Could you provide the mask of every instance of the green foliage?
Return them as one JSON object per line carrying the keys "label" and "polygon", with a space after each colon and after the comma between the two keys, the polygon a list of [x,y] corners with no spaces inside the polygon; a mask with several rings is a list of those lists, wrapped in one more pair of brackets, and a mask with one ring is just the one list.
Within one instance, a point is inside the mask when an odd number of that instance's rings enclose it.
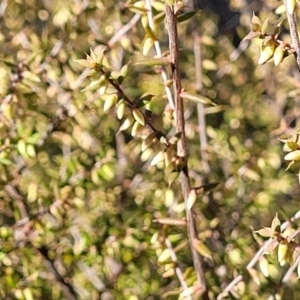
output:
{"label": "green foliage", "polygon": [[[250,230],[267,225],[278,210],[281,219],[287,219],[298,210],[298,188],[293,172],[285,172],[286,164],[283,159],[281,139],[289,152],[285,157],[291,170],[298,161],[298,132],[293,139],[291,123],[297,124],[298,84],[294,74],[293,45],[281,40],[278,29],[286,23],[272,22],[267,18],[268,4],[251,20],[251,33],[247,35],[249,16],[242,13],[237,31],[241,39],[246,35],[252,40],[247,50],[232,60],[235,50],[230,37],[218,31],[216,17],[208,12],[185,12],[179,13],[180,66],[183,89],[180,94],[185,100],[188,162],[192,187],[187,208],[194,210],[199,238],[189,245],[186,229],[186,209],[179,184],[179,174],[184,165],[183,159],[175,153],[180,134],[175,133],[173,108],[164,90],[174,84],[170,77],[163,82],[161,74],[163,67],[170,76],[169,45],[164,23],[164,1],[152,1],[153,24],[149,21],[147,1],[120,2],[103,0],[77,1],[26,1],[2,1],[0,12],[1,42],[0,61],[0,187],[0,299],[173,299],[200,298],[190,247],[194,247],[202,256],[209,299],[216,299],[238,271],[242,272],[264,241]],[[271,297],[296,299],[300,290],[293,274],[287,287],[281,280],[286,271],[277,264],[292,263],[298,258],[290,256],[298,247],[292,234],[285,236],[278,228],[278,217],[270,227],[257,232],[274,240],[281,254],[276,259],[271,255],[261,258],[258,266],[253,266],[244,280],[230,291],[235,298],[264,299]],[[191,23],[194,19],[200,24],[203,90],[196,93],[194,83],[196,74]],[[199,125],[196,112],[198,103],[205,104],[208,142],[206,149],[200,151]],[[178,12],[187,9],[181,1],[166,1]],[[184,290],[177,274],[178,266],[188,287]],[[163,55],[157,57],[153,49],[158,41]],[[206,172],[202,156],[207,156],[211,172]],[[263,40],[263,48],[258,58],[259,48],[254,37]],[[272,56],[277,67],[265,64]],[[231,5],[241,11],[235,0]],[[290,228],[298,227],[296,218]]]}

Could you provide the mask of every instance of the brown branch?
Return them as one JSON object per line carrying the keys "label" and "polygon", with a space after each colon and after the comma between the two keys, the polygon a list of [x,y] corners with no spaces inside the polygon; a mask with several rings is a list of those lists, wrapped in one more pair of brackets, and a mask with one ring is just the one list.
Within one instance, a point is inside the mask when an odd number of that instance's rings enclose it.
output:
{"label": "brown branch", "polygon": [[[185,291],[188,287],[188,286],[186,282],[183,274],[181,270],[177,264],[177,257],[175,252],[169,239],[167,237],[165,240],[165,243],[168,249],[169,249],[170,255],[172,260],[175,265],[175,271],[179,281],[180,281],[181,285]],[[192,297],[190,296],[187,298],[192,299]]]}
{"label": "brown branch", "polygon": [[287,6],[287,1],[289,0],[283,0],[286,9],[286,13],[290,29],[293,46],[296,52],[295,55],[296,55],[296,59],[299,71],[300,71],[300,43],[298,34],[296,18],[295,13],[290,14],[288,11]]}
{"label": "brown branch", "polygon": [[186,205],[187,223],[187,229],[190,246],[192,253],[193,261],[199,285],[204,294],[206,290],[206,286],[201,257],[193,245],[194,240],[197,239],[197,233],[195,227],[195,222],[193,210],[187,208],[187,202],[190,191],[190,181],[188,173],[187,158],[187,152],[185,130],[184,109],[183,100],[180,96],[181,90],[181,83],[179,65],[179,51],[177,27],[177,19],[176,12],[169,5],[165,5],[166,19],[166,24],[169,36],[170,59],[172,70],[176,117],[176,132],[181,134],[177,146],[177,155],[183,158],[183,167],[180,176],[182,191]]}
{"label": "brown branch", "polygon": [[[116,90],[123,98],[132,109],[135,108],[137,108],[136,105],[125,93],[118,82],[108,76],[109,75],[108,72],[105,71],[103,67],[99,66],[98,66],[94,69],[99,72],[100,72],[100,74],[104,75],[108,78],[107,79],[111,86],[113,86]],[[145,121],[145,123],[152,131],[156,133],[156,138],[159,140],[162,136],[165,137],[165,136],[160,130],[156,129],[156,128],[145,114],[140,110],[141,114],[142,114]],[[166,137],[164,143],[166,147],[169,147],[170,145],[167,140]]]}
{"label": "brown branch", "polygon": [[55,266],[54,261],[50,258],[48,252],[48,248],[45,246],[43,246],[39,248],[35,248],[41,255],[43,258],[46,265],[51,272],[54,276],[56,280],[59,284],[65,296],[68,300],[78,300],[77,295],[72,285],[67,282],[66,279],[61,276],[57,270]]}

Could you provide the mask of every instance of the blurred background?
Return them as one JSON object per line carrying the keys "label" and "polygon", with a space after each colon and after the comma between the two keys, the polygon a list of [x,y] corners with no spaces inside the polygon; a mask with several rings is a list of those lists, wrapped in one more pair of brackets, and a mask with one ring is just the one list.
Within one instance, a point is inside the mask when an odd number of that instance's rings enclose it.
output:
{"label": "blurred background", "polygon": [[[179,265],[189,286],[196,281],[185,226],[162,225],[152,221],[161,218],[182,218],[186,215],[178,180],[170,185],[163,167],[149,165],[156,149],[141,152],[141,138],[132,136],[129,130],[118,133],[120,123],[113,110],[103,111],[104,99],[98,89],[86,87],[100,76],[83,67],[74,60],[85,58],[91,47],[96,50],[107,44],[106,58],[112,69],[119,71],[124,64],[140,61],[145,33],[137,8],[144,5],[142,1],[68,0],[2,0],[0,6],[0,95],[1,103],[0,128],[0,299],[7,299],[177,299],[182,290],[170,260],[158,263],[158,259],[166,248],[165,239],[169,239],[176,252]],[[201,47],[202,94],[215,102],[217,107],[205,107],[206,122],[208,170],[204,168],[200,149],[198,117],[195,103],[186,103],[186,130],[188,141],[190,175],[193,187],[210,182],[219,182],[218,186],[198,199],[195,205],[199,237],[209,250],[211,258],[203,259],[210,299],[215,299],[237,274],[244,273],[244,279],[234,289],[228,299],[297,299],[299,291],[296,272],[286,284],[281,281],[288,267],[279,267],[275,252],[261,259],[250,275],[244,268],[265,241],[252,232],[264,226],[269,226],[276,213],[283,222],[299,210],[298,168],[287,171],[281,139],[292,136],[298,128],[299,106],[299,76],[294,57],[287,57],[277,68],[271,63],[257,66],[262,40],[240,43],[250,30],[250,23],[253,11],[263,20],[270,16],[270,26],[275,26],[283,19],[280,39],[291,41],[284,13],[275,10],[283,3],[276,1],[214,0],[197,2],[199,12],[193,17]],[[129,73],[121,85],[128,96],[134,99],[146,93],[153,93],[153,123],[167,135],[172,133],[173,122],[164,112],[167,105],[159,68],[130,64]],[[196,90],[196,74],[193,34],[195,30],[190,20],[179,24],[181,83],[187,91]],[[156,34],[163,52],[168,51],[168,38],[163,19],[163,1],[151,1],[155,18]],[[184,11],[192,11],[192,2],[185,2]],[[155,52],[152,48],[146,57],[155,57]],[[126,25],[129,30],[120,34]]]}

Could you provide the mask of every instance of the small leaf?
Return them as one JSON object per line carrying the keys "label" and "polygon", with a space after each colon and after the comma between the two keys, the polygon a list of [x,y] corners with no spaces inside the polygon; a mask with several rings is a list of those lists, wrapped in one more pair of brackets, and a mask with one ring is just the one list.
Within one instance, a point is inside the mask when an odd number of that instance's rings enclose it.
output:
{"label": "small leaf", "polygon": [[118,80],[120,76],[121,78],[122,76],[122,75],[120,71],[112,71],[110,74],[110,78],[114,80]]}
{"label": "small leaf", "polygon": [[162,135],[159,139],[159,141],[162,145],[163,144],[167,146],[168,144],[168,142],[165,136]]}
{"label": "small leaf", "polygon": [[134,121],[134,119],[130,114],[123,122],[120,127],[119,130],[119,132],[123,131],[129,128],[133,123]]}
{"label": "small leaf", "polygon": [[19,152],[23,158],[28,158],[28,156],[26,150],[26,144],[24,140],[19,140],[17,146],[17,148]]}
{"label": "small leaf", "polygon": [[132,5],[128,5],[127,8],[132,12],[136,14],[145,15],[147,12],[147,10],[143,8]]}
{"label": "small leaf", "polygon": [[157,261],[158,261],[159,264],[166,264],[172,262],[171,257],[170,251],[169,249],[165,249],[159,256]]}
{"label": "small leaf", "polygon": [[0,159],[0,164],[5,165],[11,165],[12,163],[12,161],[7,158],[3,157],[1,158]]}
{"label": "small leaf", "polygon": [[172,7],[174,5],[174,1],[176,0],[165,0],[165,1],[168,5]]}
{"label": "small leaf", "polygon": [[282,47],[279,46],[275,49],[273,58],[274,60],[274,65],[277,66],[283,61],[284,55],[284,49],[283,51]]}
{"label": "small leaf", "polygon": [[204,257],[208,258],[212,260],[212,257],[211,252],[203,242],[199,240],[195,239],[193,241],[193,246],[199,253],[201,255]]}
{"label": "small leaf", "polygon": [[174,171],[172,171],[167,177],[168,183],[170,187],[171,185],[179,176],[180,172]]}
{"label": "small leaf", "polygon": [[263,44],[260,56],[258,62],[259,65],[263,65],[264,64],[273,57],[274,52],[275,48],[275,46],[273,45],[268,45],[264,46]]}
{"label": "small leaf", "polygon": [[80,59],[76,60],[73,60],[83,66],[88,68],[92,68],[92,63],[89,61],[85,59]]}
{"label": "small leaf", "polygon": [[187,209],[190,210],[191,210],[196,201],[197,197],[195,189],[191,189],[191,191],[189,193],[187,201]]}
{"label": "small leaf", "polygon": [[156,138],[156,133],[154,132],[150,134],[149,134],[146,139],[144,139],[142,143],[141,150],[142,152],[146,150],[154,141]]}
{"label": "small leaf", "polygon": [[134,119],[143,126],[145,126],[145,120],[144,116],[140,110],[136,108],[135,107],[132,111]]}
{"label": "small leaf", "polygon": [[144,59],[140,61],[139,61],[132,64],[136,66],[140,65],[145,66],[149,66],[170,65],[170,60],[169,62],[168,58],[162,57],[160,58],[154,58]]}
{"label": "small leaf", "polygon": [[126,104],[125,106],[125,102],[122,98],[117,104],[117,117],[120,121],[123,117],[125,112]]}
{"label": "small leaf", "polygon": [[103,110],[105,111],[109,110],[112,106],[116,104],[118,96],[116,95],[118,94],[113,93],[115,94],[112,94],[108,95],[106,99],[105,98],[104,106]]}
{"label": "small leaf", "polygon": [[287,262],[288,249],[288,245],[286,243],[282,244],[284,243],[280,244],[279,243],[278,250],[278,261],[281,267],[282,266]]}
{"label": "small leaf", "polygon": [[297,150],[293,151],[287,154],[284,158],[284,159],[289,161],[292,160],[299,161],[300,159],[300,150]]}
{"label": "small leaf", "polygon": [[292,15],[294,12],[296,4],[296,0],[286,0],[285,3],[286,3],[286,7],[288,14]]}
{"label": "small leaf", "polygon": [[137,136],[138,133],[141,132],[144,127],[145,126],[142,126],[139,122],[135,122],[132,128],[131,135],[133,136]]}
{"label": "small leaf", "polygon": [[173,277],[175,273],[175,272],[174,268],[171,268],[169,269],[162,274],[162,278],[166,278]]}
{"label": "small leaf", "polygon": [[100,173],[99,173],[106,181],[110,181],[114,178],[115,174],[114,170],[111,165],[107,163],[107,164],[102,165],[100,171]]}
{"label": "small leaf", "polygon": [[33,158],[36,157],[36,152],[34,147],[35,146],[31,144],[27,144],[26,150],[26,154],[27,153],[29,157]]}
{"label": "small leaf", "polygon": [[261,26],[262,25],[260,20],[254,13],[253,11],[253,15],[252,18],[251,23],[255,23]]}
{"label": "small leaf", "polygon": [[269,22],[270,17],[268,17],[263,23],[261,27],[261,32],[262,34],[266,34],[267,28],[268,30]]}
{"label": "small leaf", "polygon": [[168,147],[166,151],[164,153],[165,162],[165,166],[167,167],[172,164],[172,159],[174,155],[174,151],[172,147]]}
{"label": "small leaf", "polygon": [[23,291],[23,293],[25,300],[32,300],[34,299],[32,291],[32,289],[27,287],[27,289],[26,287]]}
{"label": "small leaf", "polygon": [[184,98],[183,99],[198,103],[214,105],[217,105],[208,98],[200,95],[198,95],[185,91],[180,93],[180,97]]}
{"label": "small leaf", "polygon": [[292,167],[298,164],[299,164],[300,161],[291,161],[286,169],[286,171],[290,169]]}
{"label": "small leaf", "polygon": [[154,166],[163,161],[164,161],[164,152],[161,151],[157,153],[154,157],[151,162],[151,166]]}
{"label": "small leaf", "polygon": [[260,269],[262,273],[265,277],[269,277],[269,264],[268,260],[264,257],[261,257],[259,261],[259,263]]}
{"label": "small leaf", "polygon": [[192,18],[197,12],[198,11],[192,11],[185,13],[181,14],[177,17],[177,21],[180,23],[181,22],[183,22]]}
{"label": "small leaf", "polygon": [[24,78],[25,78],[33,82],[37,82],[37,83],[41,82],[41,81],[40,77],[33,73],[29,71],[26,71],[22,72],[23,79]]}
{"label": "small leaf", "polygon": [[253,232],[255,233],[259,233],[258,234],[264,237],[268,237],[268,238],[272,236],[273,232],[271,228],[272,227],[265,227],[259,230]]}
{"label": "small leaf", "polygon": [[273,34],[275,37],[276,39],[279,34],[281,29],[281,25],[283,20],[281,20],[274,29]]}
{"label": "small leaf", "polygon": [[154,38],[148,37],[144,40],[142,48],[142,53],[145,57],[147,55],[153,46],[154,44],[154,40],[152,39]]}
{"label": "small leaf", "polygon": [[120,73],[123,77],[126,77],[128,75],[129,69],[129,63],[125,65],[121,68]]}
{"label": "small leaf", "polygon": [[277,215],[276,213],[276,215],[272,221],[271,228],[273,232],[273,233],[278,232],[280,232],[280,229],[281,223]]}
{"label": "small leaf", "polygon": [[206,70],[211,71],[215,71],[219,69],[219,67],[214,61],[206,59],[205,58],[202,62],[203,68]]}
{"label": "small leaf", "polygon": [[288,140],[287,142],[286,140],[286,145],[287,145],[289,149],[295,151],[293,150],[297,150],[299,149],[299,145],[293,141]]}
{"label": "small leaf", "polygon": [[286,5],[282,4],[276,8],[275,13],[275,14],[280,15],[285,13],[286,11],[285,6]]}

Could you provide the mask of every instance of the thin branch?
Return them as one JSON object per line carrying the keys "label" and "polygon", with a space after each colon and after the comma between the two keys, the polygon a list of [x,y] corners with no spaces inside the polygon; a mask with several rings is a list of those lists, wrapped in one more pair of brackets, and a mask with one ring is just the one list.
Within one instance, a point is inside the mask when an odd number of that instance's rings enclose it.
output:
{"label": "thin branch", "polygon": [[177,145],[177,155],[182,158],[183,162],[182,170],[180,175],[182,192],[186,206],[187,222],[187,228],[190,246],[192,253],[193,261],[199,285],[199,286],[204,294],[206,291],[206,286],[203,268],[202,260],[199,254],[192,244],[197,238],[197,233],[195,227],[194,211],[188,208],[187,202],[188,197],[191,190],[187,163],[187,152],[185,130],[184,109],[183,100],[180,96],[181,88],[181,82],[179,66],[179,51],[177,27],[177,18],[176,14],[169,5],[165,5],[166,21],[169,37],[170,55],[170,59],[172,70],[173,80],[174,96],[176,108],[176,131],[181,134],[180,139]]}
{"label": "thin branch", "polygon": [[289,279],[298,266],[300,261],[300,255],[296,260],[294,264],[289,268],[282,280],[282,283],[284,283],[288,282]]}
{"label": "thin branch", "polygon": [[[168,77],[164,66],[161,66],[161,76],[163,80],[164,84],[165,90],[169,104],[170,108],[172,109],[176,108],[175,107],[173,96],[170,87],[165,84],[168,79]],[[153,19],[152,9],[151,2],[150,0],[146,0],[146,5],[148,10],[147,14],[149,26],[152,31],[156,30],[155,29]],[[161,58],[162,56],[162,52],[160,46],[160,44],[158,40],[155,40],[154,42],[155,52],[156,50],[157,57]]]}
{"label": "thin branch", "polygon": [[287,1],[290,1],[288,0],[283,0],[284,4],[286,8],[286,13],[290,29],[291,36],[292,40],[293,46],[296,52],[295,55],[296,55],[296,59],[299,71],[300,71],[300,43],[298,34],[296,18],[295,13],[290,14],[288,11],[287,6]]}
{"label": "thin branch", "polygon": [[141,16],[140,14],[135,14],[131,20],[125,25],[109,40],[107,44],[110,48],[120,39],[124,36],[124,34],[132,28],[139,20]]}
{"label": "thin branch", "polygon": [[69,300],[77,300],[77,295],[72,285],[71,285],[60,275],[55,266],[54,261],[50,258],[48,252],[48,248],[45,246],[43,246],[39,248],[35,248],[41,255],[43,258],[46,265],[51,272],[55,277],[56,280],[59,284],[64,293],[65,297]]}
{"label": "thin branch", "polygon": [[[108,82],[109,82],[111,86],[113,86],[116,90],[123,98],[132,109],[135,108],[137,108],[135,103],[127,96],[117,81],[110,78],[107,78]],[[165,138],[165,135],[154,126],[149,118],[140,110],[140,112],[143,116],[145,123],[152,131],[156,133],[156,138],[159,140],[163,135]],[[105,71],[103,67],[99,66],[98,65],[95,69],[101,73],[101,74],[106,76],[107,77],[108,77],[108,72]],[[168,144],[167,139],[166,138],[164,143],[166,147],[169,147],[169,142]]]}
{"label": "thin branch", "polygon": [[[206,122],[205,109],[203,104],[199,103],[197,105],[198,122],[199,132],[200,145],[201,159],[204,171],[206,175],[210,173],[210,167],[208,161],[208,156],[207,149],[208,143],[206,131]],[[192,18],[192,30],[194,41],[194,55],[195,59],[196,81],[196,90],[201,91],[203,87],[202,80],[202,72],[201,51],[201,47],[200,42],[201,38],[198,30],[199,26],[195,18]],[[195,0],[193,0],[193,10],[197,10],[197,4]]]}
{"label": "thin branch", "polygon": [[[183,274],[181,270],[177,264],[177,257],[175,252],[169,239],[167,237],[165,240],[165,243],[170,253],[171,258],[172,260],[175,264],[175,271],[178,278],[184,290],[185,290],[189,287],[188,286],[184,278]],[[188,299],[192,299],[193,298],[189,295]]]}

